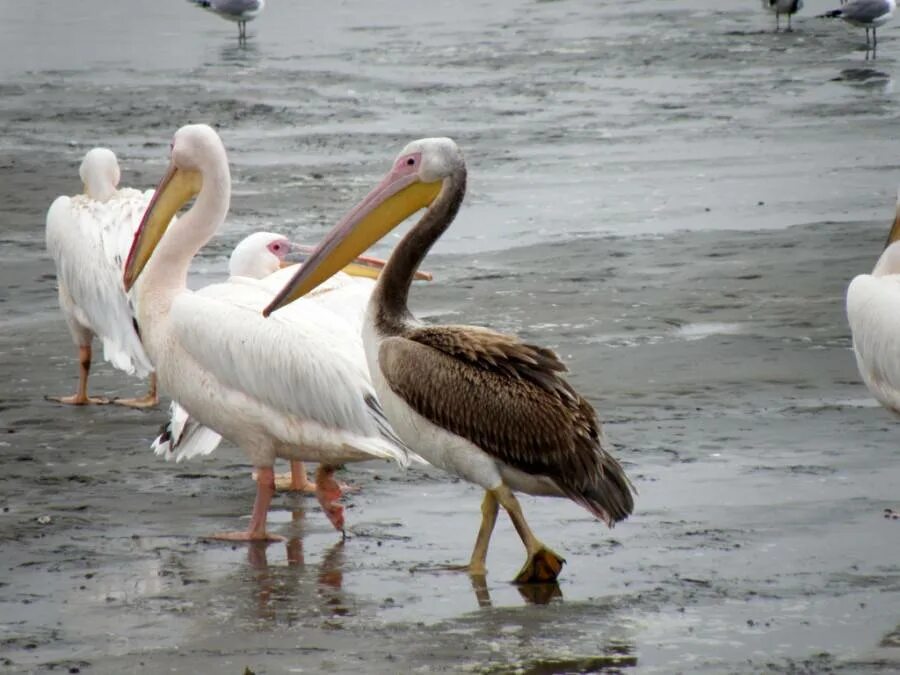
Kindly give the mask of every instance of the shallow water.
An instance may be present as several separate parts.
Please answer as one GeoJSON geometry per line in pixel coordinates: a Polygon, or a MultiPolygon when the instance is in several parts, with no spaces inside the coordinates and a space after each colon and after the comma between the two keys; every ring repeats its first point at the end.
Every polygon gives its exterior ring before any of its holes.
{"type": "MultiPolygon", "coordinates": [[[[374,2],[272,2],[239,48],[234,26],[182,3],[32,2],[0,2],[5,21],[0,27],[0,333],[0,495],[0,666],[11,672],[312,672],[894,672],[900,668],[900,522],[882,518],[884,508],[897,508],[896,421],[871,399],[856,374],[841,300],[848,280],[874,264],[887,229],[897,181],[897,44],[890,24],[881,30],[878,60],[866,60],[860,31],[811,17],[828,6],[821,3],[797,17],[794,34],[776,34],[756,3],[699,3],[499,2],[457,5],[374,2]],[[487,583],[410,569],[466,559],[478,525],[478,490],[432,470],[401,473],[377,463],[349,467],[343,478],[362,489],[347,498],[352,537],[342,544],[312,500],[279,496],[269,520],[290,542],[263,548],[204,543],[199,537],[237,524],[252,504],[253,487],[239,449],[227,447],[208,460],[179,465],[159,464],[146,449],[164,415],[103,408],[71,410],[41,400],[75,386],[75,354],[56,304],[52,266],[43,249],[43,216],[54,195],[78,191],[77,164],[86,149],[101,142],[118,152],[127,184],[149,186],[160,178],[173,130],[187,121],[216,123],[229,149],[235,186],[230,221],[195,263],[195,285],[221,276],[229,248],[250,229],[274,229],[313,242],[380,176],[405,141],[424,135],[452,135],[467,153],[471,188],[459,218],[427,262],[437,281],[415,288],[416,312],[433,320],[487,324],[559,350],[569,364],[572,382],[594,403],[640,492],[636,515],[609,533],[570,502],[524,499],[534,529],[568,559],[559,586],[522,591],[508,583],[521,563],[521,546],[504,518],[492,542],[487,583]]],[[[98,362],[92,382],[96,392],[126,395],[142,386],[98,362]]]]}

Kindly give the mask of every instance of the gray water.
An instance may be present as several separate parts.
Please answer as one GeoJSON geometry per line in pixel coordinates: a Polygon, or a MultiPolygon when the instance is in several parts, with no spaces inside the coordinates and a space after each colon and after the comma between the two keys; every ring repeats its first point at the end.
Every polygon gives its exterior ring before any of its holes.
{"type": "MultiPolygon", "coordinates": [[[[884,508],[897,508],[896,420],[873,401],[856,375],[842,303],[848,280],[872,268],[889,225],[899,172],[896,29],[881,29],[877,59],[867,58],[862,31],[813,17],[831,4],[810,0],[789,34],[773,34],[774,19],[753,2],[590,2],[399,3],[272,0],[240,47],[235,26],[185,3],[2,1],[0,8],[0,331],[0,667],[10,672],[325,672],[640,673],[895,672],[900,668],[900,521],[883,518],[884,508]],[[348,467],[342,478],[362,488],[347,498],[351,538],[342,543],[312,500],[278,496],[268,520],[288,545],[229,547],[200,537],[237,526],[250,510],[254,488],[241,452],[233,446],[187,466],[160,464],[146,449],[165,415],[110,408],[68,409],[42,400],[75,387],[76,356],[57,305],[53,269],[43,247],[43,216],[55,195],[80,191],[76,167],[87,148],[106,144],[121,157],[124,184],[149,188],[163,174],[170,137],[181,124],[203,121],[216,125],[228,148],[235,185],[229,222],[194,262],[195,286],[221,277],[232,244],[253,229],[275,230],[312,243],[381,176],[405,142],[424,135],[452,135],[466,152],[471,186],[459,218],[426,262],[436,281],[415,287],[414,309],[432,320],[489,325],[557,349],[570,366],[572,383],[594,403],[640,493],[635,515],[610,532],[568,501],[522,499],[533,529],[568,560],[558,586],[523,591],[508,583],[523,560],[516,534],[502,517],[492,544],[486,586],[459,575],[409,572],[422,565],[466,560],[478,525],[479,490],[432,470],[401,473],[379,463],[348,467]]],[[[132,395],[144,386],[97,362],[91,384],[94,393],[132,395]]]]}

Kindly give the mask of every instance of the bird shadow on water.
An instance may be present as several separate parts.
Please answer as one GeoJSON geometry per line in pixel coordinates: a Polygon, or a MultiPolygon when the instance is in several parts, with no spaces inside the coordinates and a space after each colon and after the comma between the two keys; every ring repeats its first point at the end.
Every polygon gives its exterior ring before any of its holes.
{"type": "Polygon", "coordinates": [[[870,66],[843,68],[831,81],[845,83],[857,87],[869,89],[881,89],[889,92],[893,86],[891,75],[886,72],[870,66]]]}

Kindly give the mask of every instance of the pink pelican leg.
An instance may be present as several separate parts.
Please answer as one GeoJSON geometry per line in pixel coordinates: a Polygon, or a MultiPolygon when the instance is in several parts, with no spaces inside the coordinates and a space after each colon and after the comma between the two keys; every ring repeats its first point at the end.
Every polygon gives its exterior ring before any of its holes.
{"type": "Polygon", "coordinates": [[[91,397],[87,395],[87,384],[92,358],[92,349],[90,344],[79,346],[79,383],[77,392],[73,395],[67,396],[46,397],[47,400],[58,402],[65,404],[72,405],[107,404],[111,401],[103,397],[91,397]]]}
{"type": "Polygon", "coordinates": [[[231,541],[285,541],[285,537],[266,533],[266,520],[269,507],[275,491],[274,470],[270,467],[257,467],[257,492],[250,524],[248,530],[244,532],[228,532],[215,534],[210,538],[231,541]]]}

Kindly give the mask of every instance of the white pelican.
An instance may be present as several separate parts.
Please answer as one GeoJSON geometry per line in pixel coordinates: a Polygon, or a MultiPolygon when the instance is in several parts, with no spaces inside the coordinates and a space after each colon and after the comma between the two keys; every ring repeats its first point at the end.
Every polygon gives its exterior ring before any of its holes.
{"type": "Polygon", "coordinates": [[[265,7],[265,0],[191,0],[194,4],[211,11],[226,19],[237,23],[239,31],[239,41],[245,41],[247,37],[246,30],[246,24],[262,12],[265,7]]]}
{"type": "MultiPolygon", "coordinates": [[[[115,154],[107,148],[93,148],[85,156],[78,170],[85,189],[84,195],[57,197],[48,211],[46,219],[46,245],[54,260],[57,272],[59,302],[79,354],[80,372],[78,389],[74,395],[46,398],[63,403],[77,405],[109,403],[109,399],[88,396],[87,385],[92,357],[92,342],[95,335],[102,341],[104,359],[122,371],[144,377],[153,371],[135,328],[132,310],[121,279],[123,261],[127,255],[135,231],[153,192],[119,187],[120,171],[115,154]]],[[[154,406],[157,402],[155,378],[151,375],[149,392],[145,397],[134,399],[116,399],[115,403],[137,407],[154,406]]]]}
{"type": "Polygon", "coordinates": [[[847,290],[846,307],[858,369],[863,380],[870,392],[883,406],[900,415],[900,240],[900,194],[898,194],[897,212],[884,249],[871,274],[860,274],[852,280],[847,290]]]}
{"type": "Polygon", "coordinates": [[[319,462],[315,493],[335,528],[344,530],[343,507],[337,503],[341,491],[333,476],[336,465],[382,457],[406,466],[409,456],[385,419],[364,365],[348,355],[361,350],[360,339],[345,328],[335,328],[337,317],[312,301],[266,320],[259,313],[271,295],[249,280],[211,285],[201,294],[189,292],[185,284],[191,259],[216,231],[227,213],[230,197],[230,174],[224,146],[215,131],[205,125],[190,125],[177,130],[172,145],[170,165],[142,219],[125,267],[124,282],[128,290],[141,278],[136,288],[138,320],[146,350],[156,368],[161,389],[178,401],[197,421],[241,447],[257,470],[257,497],[247,531],[215,535],[232,541],[277,539],[266,532],[265,521],[274,488],[273,464],[276,457],[319,462]],[[194,205],[175,224],[167,225],[176,211],[195,195],[194,205]]]}
{"type": "MultiPolygon", "coordinates": [[[[296,271],[295,260],[304,260],[313,251],[313,247],[295,244],[281,234],[261,231],[250,234],[236,245],[229,259],[229,275],[236,284],[243,278],[262,280],[285,268],[289,268],[287,275],[271,280],[268,285],[273,296],[296,271]]],[[[313,295],[312,299],[352,323],[350,328],[361,335],[362,318],[377,276],[386,261],[373,257],[360,256],[344,268],[344,272],[354,278],[341,285],[313,295]]],[[[173,400],[170,405],[169,419],[151,446],[155,453],[166,460],[179,462],[214,452],[221,442],[221,436],[193,419],[179,403],[173,400]]],[[[315,484],[309,481],[303,462],[292,460],[290,475],[275,474],[275,489],[307,492],[315,492],[315,484]]],[[[431,280],[430,272],[417,273],[417,279],[431,280]]],[[[203,296],[204,288],[196,292],[203,296]]],[[[358,357],[364,358],[361,350],[358,357]]]]}
{"type": "Polygon", "coordinates": [[[447,137],[414,141],[401,152],[386,178],[327,235],[316,251],[264,312],[281,311],[319,284],[417,210],[427,208],[423,216],[395,248],[375,287],[366,315],[363,339],[372,379],[391,425],[405,442],[428,461],[485,489],[481,526],[469,564],[463,568],[476,575],[485,574],[486,553],[500,504],[509,514],[527,550],[527,561],[515,579],[520,583],[555,580],[564,562],[531,532],[513,491],[572,499],[611,526],[633,512],[632,487],[618,461],[604,449],[600,426],[593,408],[560,376],[567,368],[552,351],[485,328],[465,326],[427,326],[416,320],[408,310],[407,299],[414,270],[454,218],[465,193],[466,167],[457,145],[447,137]]]}
{"type": "Polygon", "coordinates": [[[762,7],[775,14],[776,18],[776,33],[780,28],[780,16],[785,14],[788,18],[787,32],[792,32],[791,19],[792,15],[798,12],[803,8],[803,0],[762,0],[762,7]]]}
{"type": "Polygon", "coordinates": [[[822,18],[840,18],[853,26],[864,27],[866,31],[867,48],[877,49],[877,27],[891,19],[896,8],[896,0],[853,0],[834,10],[818,16],[822,18]],[[872,33],[871,44],[869,34],[870,28],[872,33]]]}

